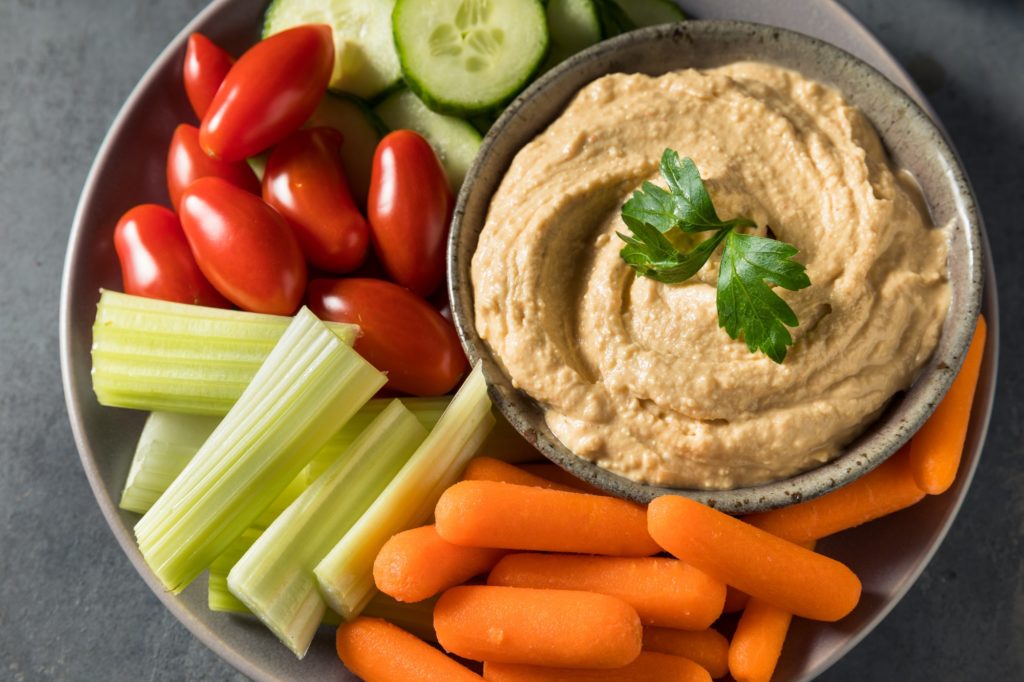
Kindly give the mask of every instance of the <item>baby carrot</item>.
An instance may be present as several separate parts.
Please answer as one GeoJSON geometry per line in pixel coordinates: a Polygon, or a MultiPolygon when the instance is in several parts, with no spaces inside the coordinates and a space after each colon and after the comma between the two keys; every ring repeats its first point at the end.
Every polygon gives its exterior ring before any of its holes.
{"type": "Polygon", "coordinates": [[[885,462],[852,483],[817,498],[786,507],[747,516],[744,521],[792,542],[801,543],[818,539],[881,517],[913,505],[925,496],[915,481],[908,448],[904,447],[885,462]]]}
{"type": "Polygon", "coordinates": [[[622,600],[605,595],[581,591],[551,590],[488,586],[463,586],[450,589],[441,596],[434,609],[434,624],[439,643],[448,651],[467,659],[568,668],[617,668],[632,662],[641,652],[642,627],[635,610],[622,600]]]}
{"type": "Polygon", "coordinates": [[[745,607],[749,600],[749,595],[731,586],[727,586],[725,602],[723,609],[723,613],[728,614],[739,612],[745,607]]]}
{"type": "Polygon", "coordinates": [[[554,668],[493,662],[489,661],[484,663],[484,678],[490,682],[564,682],[568,680],[579,681],[598,680],[614,680],[618,682],[710,682],[711,678],[706,670],[696,663],[686,658],[651,652],[642,652],[636,660],[624,667],[612,669],[574,669],[554,668]]]}
{"type": "Polygon", "coordinates": [[[797,615],[817,620],[835,621],[852,611],[860,598],[861,582],[845,565],[780,538],[690,499],[674,495],[663,495],[649,505],[648,520],[651,536],[670,553],[725,583],[797,615]]]}
{"type": "Polygon", "coordinates": [[[695,568],[672,558],[603,557],[559,554],[509,554],[497,563],[489,575],[487,584],[520,587],[591,591],[618,597],[635,608],[643,624],[693,630],[706,629],[721,615],[725,597],[725,585],[695,568]]]}
{"type": "Polygon", "coordinates": [[[471,460],[463,473],[462,480],[484,480],[561,490],[571,492],[580,492],[579,489],[559,484],[529,472],[519,467],[497,459],[483,456],[478,456],[471,460]]]}
{"type": "Polygon", "coordinates": [[[445,541],[438,535],[434,526],[430,525],[401,532],[391,537],[380,550],[373,565],[373,574],[376,585],[379,590],[401,602],[417,602],[428,598],[446,589],[460,584],[474,576],[489,571],[504,554],[506,550],[457,546],[445,541]]]}
{"type": "Polygon", "coordinates": [[[929,494],[940,494],[946,491],[954,482],[961,459],[970,419],[970,415],[984,351],[987,334],[987,325],[983,315],[978,320],[973,338],[962,366],[950,389],[929,419],[912,438],[910,449],[910,457],[915,479],[921,490],[929,494]]]}
{"type": "Polygon", "coordinates": [[[792,617],[790,613],[759,599],[751,598],[739,620],[728,650],[728,665],[729,671],[737,682],[769,682],[772,676],[780,656],[792,617]]]}
{"type": "Polygon", "coordinates": [[[542,463],[529,463],[521,465],[523,470],[551,481],[589,494],[608,495],[607,492],[588,483],[552,463],[546,462],[542,463]]]}
{"type": "Polygon", "coordinates": [[[661,550],[647,532],[644,507],[620,499],[488,481],[461,481],[443,493],[435,509],[435,522],[439,535],[451,543],[468,546],[625,556],[644,556],[657,553],[661,550]]]}
{"type": "Polygon", "coordinates": [[[697,631],[688,631],[657,627],[645,627],[643,637],[643,650],[684,657],[693,661],[705,669],[713,679],[725,676],[728,672],[729,640],[716,630],[708,629],[697,631]]]}
{"type": "Polygon", "coordinates": [[[383,619],[360,617],[339,627],[336,634],[336,647],[339,658],[349,670],[367,682],[407,682],[412,679],[427,682],[472,682],[484,679],[456,662],[437,649],[383,619]]]}

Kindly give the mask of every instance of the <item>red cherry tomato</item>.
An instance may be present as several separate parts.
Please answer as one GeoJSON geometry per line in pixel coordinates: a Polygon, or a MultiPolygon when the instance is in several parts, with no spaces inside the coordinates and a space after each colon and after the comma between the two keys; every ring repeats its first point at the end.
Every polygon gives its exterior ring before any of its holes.
{"type": "Polygon", "coordinates": [[[183,79],[186,93],[193,109],[200,120],[204,117],[217,91],[235,61],[231,56],[205,36],[199,33],[193,33],[189,38],[183,68],[183,79]]]}
{"type": "Polygon", "coordinates": [[[215,290],[199,269],[177,216],[167,208],[153,204],[143,204],[135,207],[126,212],[117,223],[114,233],[114,244],[121,266],[124,291],[129,294],[170,301],[216,307],[231,307],[229,302],[215,290]]]}
{"type": "Polygon", "coordinates": [[[462,350],[454,327],[425,301],[402,287],[384,280],[348,278],[312,280],[309,284],[306,301],[310,309],[322,319],[359,324],[362,332],[355,342],[355,350],[374,366],[388,375],[388,388],[423,396],[443,395],[451,391],[469,367],[462,350]]]}
{"type": "Polygon", "coordinates": [[[200,131],[200,142],[206,153],[230,161],[238,161],[274,145],[303,124],[315,110],[327,87],[333,67],[334,53],[332,32],[329,26],[316,24],[300,26],[274,35],[259,42],[243,54],[227,74],[203,119],[200,131]]]}
{"type": "Polygon", "coordinates": [[[173,206],[178,207],[181,194],[188,185],[198,178],[211,176],[219,177],[244,190],[256,194],[260,192],[260,182],[246,161],[229,162],[213,158],[204,152],[199,144],[199,132],[196,127],[182,123],[177,128],[171,140],[168,152],[166,172],[169,195],[173,206]]]}
{"type": "Polygon", "coordinates": [[[369,240],[369,227],[357,208],[350,193],[339,151],[344,138],[338,131],[327,128],[298,130],[276,146],[268,159],[262,185],[262,195],[265,201],[277,210],[291,225],[308,262],[326,271],[339,273],[350,272],[361,264],[366,254],[369,240]]]}
{"type": "Polygon", "coordinates": [[[391,278],[420,296],[429,296],[444,282],[446,241],[454,202],[444,171],[429,143],[417,133],[407,130],[400,130],[389,134],[378,145],[373,162],[368,203],[368,216],[376,254],[391,278]]]}
{"type": "Polygon", "coordinates": [[[196,181],[183,191],[179,209],[183,229],[199,267],[209,280],[224,296],[243,309],[256,312],[291,315],[297,309],[302,297],[306,279],[306,266],[299,246],[290,228],[282,217],[261,199],[219,178],[207,177],[196,181]]]}

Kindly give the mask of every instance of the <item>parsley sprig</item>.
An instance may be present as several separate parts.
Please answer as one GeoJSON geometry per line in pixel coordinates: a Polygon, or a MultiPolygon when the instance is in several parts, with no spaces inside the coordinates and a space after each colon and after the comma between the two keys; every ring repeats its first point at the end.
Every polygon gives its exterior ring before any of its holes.
{"type": "Polygon", "coordinates": [[[639,275],[669,284],[682,282],[694,276],[718,247],[722,245],[716,300],[719,325],[735,340],[742,336],[750,352],[760,351],[777,363],[782,363],[793,340],[787,328],[799,325],[796,313],[770,288],[776,285],[792,291],[811,285],[804,266],[791,258],[799,252],[792,246],[780,241],[739,232],[738,228],[757,227],[753,221],[743,216],[724,221],[718,217],[695,163],[688,157],[681,160],[675,151],[666,148],[661,159],[661,172],[667,183],[668,190],[646,181],[623,206],[621,216],[632,235],[618,235],[626,244],[619,254],[639,275]],[[667,236],[680,232],[686,234],[709,232],[714,233],[688,251],[679,250],[667,236]]]}

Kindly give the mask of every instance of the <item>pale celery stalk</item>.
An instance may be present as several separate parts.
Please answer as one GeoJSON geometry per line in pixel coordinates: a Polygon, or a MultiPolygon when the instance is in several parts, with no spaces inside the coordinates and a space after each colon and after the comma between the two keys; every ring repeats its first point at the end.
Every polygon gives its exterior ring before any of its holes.
{"type": "MultiPolygon", "coordinates": [[[[220,309],[162,301],[110,291],[102,291],[93,328],[92,367],[93,387],[100,404],[152,411],[168,411],[222,416],[227,413],[251,380],[290,322],[289,317],[220,309]]],[[[344,342],[351,345],[359,328],[353,325],[327,323],[344,342]]]]}
{"type": "MultiPolygon", "coordinates": [[[[128,511],[144,514],[184,468],[219,422],[219,418],[166,412],[153,412],[148,418],[137,446],[121,501],[120,507],[128,511]]],[[[359,434],[384,408],[390,401],[386,399],[373,399],[368,402],[319,449],[305,469],[260,517],[254,525],[264,528],[343,452],[359,434]]],[[[408,397],[400,399],[426,429],[432,428],[450,401],[450,397],[430,398],[408,397]]]]}
{"type": "Polygon", "coordinates": [[[323,594],[329,606],[347,620],[357,616],[375,592],[372,574],[373,562],[381,547],[393,534],[424,523],[429,519],[442,492],[455,481],[495,424],[484,378],[479,363],[466,380],[426,440],[361,518],[316,567],[315,572],[323,594]]]}
{"type": "MultiPolygon", "coordinates": [[[[211,611],[229,613],[236,615],[254,617],[251,611],[229,591],[227,581],[230,570],[263,532],[258,529],[249,529],[212,563],[209,570],[208,591],[208,604],[211,611]]],[[[385,619],[427,641],[436,642],[436,634],[433,627],[433,610],[437,597],[414,603],[401,603],[386,595],[379,593],[372,598],[363,611],[363,615],[385,619]]],[[[321,625],[336,626],[341,622],[340,616],[329,608],[324,615],[321,625]]]]}
{"type": "MultiPolygon", "coordinates": [[[[387,399],[375,399],[368,402],[345,426],[332,436],[314,457],[306,469],[307,483],[311,483],[333,463],[341,453],[347,449],[355,439],[388,405],[391,401],[387,399]]],[[[402,403],[416,418],[425,429],[430,430],[435,425],[450,402],[450,397],[406,397],[400,399],[402,403]]]]}
{"type": "Polygon", "coordinates": [[[327,609],[312,571],[381,493],[427,436],[427,431],[400,401],[394,399],[367,427],[338,459],[301,494],[268,528],[232,569],[228,577],[228,588],[300,659],[304,656],[327,609]]]}
{"type": "Polygon", "coordinates": [[[145,513],[173,480],[185,467],[221,420],[216,417],[160,412],[152,412],[147,419],[139,439],[119,505],[123,509],[139,513],[145,513]]]}
{"type": "Polygon", "coordinates": [[[134,528],[143,557],[166,588],[175,593],[180,592],[258,518],[309,462],[315,453],[385,382],[385,377],[351,349],[305,307],[299,311],[239,399],[192,460],[134,528]]]}

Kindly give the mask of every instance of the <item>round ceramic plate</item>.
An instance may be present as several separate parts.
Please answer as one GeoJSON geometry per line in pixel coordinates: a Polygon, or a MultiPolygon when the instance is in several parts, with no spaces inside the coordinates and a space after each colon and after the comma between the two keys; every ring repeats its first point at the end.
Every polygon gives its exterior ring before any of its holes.
{"type": "MultiPolygon", "coordinates": [[[[260,624],[206,609],[206,583],[202,578],[177,597],[166,593],[143,562],[131,532],[137,516],[116,508],[144,416],[140,413],[99,407],[91,390],[90,367],[91,329],[99,287],[120,288],[119,271],[112,245],[112,228],[125,209],[142,202],[167,203],[164,175],[165,152],[175,125],[193,118],[179,79],[186,38],[192,31],[201,31],[237,55],[257,39],[263,5],[245,0],[216,0],[176,37],[142,78],[110,129],[85,185],[70,237],[64,273],[60,317],[61,356],[65,394],[74,435],[89,481],[114,535],[147,584],[183,624],[234,667],[255,680],[356,679],[344,671],[336,658],[330,631],[322,631],[301,663],[260,624]]],[[[775,680],[811,680],[858,643],[892,608],[919,575],[945,536],[970,484],[988,424],[995,384],[999,330],[994,273],[989,257],[983,310],[991,328],[961,474],[952,490],[901,513],[822,542],[820,550],[848,564],[861,578],[865,592],[855,612],[835,625],[795,620],[775,680]]],[[[866,60],[928,109],[922,95],[883,47],[837,3],[820,0],[683,0],[681,6],[692,17],[738,19],[780,26],[826,40],[866,60]]]]}

